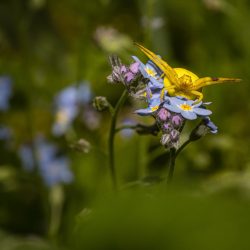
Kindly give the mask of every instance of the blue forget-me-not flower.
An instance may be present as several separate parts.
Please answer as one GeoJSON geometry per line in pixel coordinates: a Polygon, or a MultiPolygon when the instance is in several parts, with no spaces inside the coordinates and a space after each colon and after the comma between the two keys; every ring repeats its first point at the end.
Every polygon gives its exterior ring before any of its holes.
{"type": "Polygon", "coordinates": [[[11,96],[12,92],[12,82],[10,77],[6,76],[1,76],[0,79],[0,111],[4,111],[8,110],[9,106],[9,100],[11,96]]]}
{"type": "Polygon", "coordinates": [[[55,98],[55,121],[52,128],[52,133],[57,136],[60,136],[66,133],[79,113],[82,106],[89,103],[90,102],[92,97],[92,93],[88,82],[82,82],[79,84],[74,84],[66,88],[59,92],[55,98]]]}
{"type": "Polygon", "coordinates": [[[37,137],[33,144],[33,149],[31,145],[22,145],[19,149],[19,156],[21,160],[23,166],[25,170],[30,171],[34,170],[36,164],[37,164],[38,170],[42,178],[46,185],[50,187],[62,183],[69,183],[73,181],[73,174],[70,169],[70,163],[68,158],[64,155],[60,155],[57,147],[53,144],[47,141],[42,137],[37,137]]]}

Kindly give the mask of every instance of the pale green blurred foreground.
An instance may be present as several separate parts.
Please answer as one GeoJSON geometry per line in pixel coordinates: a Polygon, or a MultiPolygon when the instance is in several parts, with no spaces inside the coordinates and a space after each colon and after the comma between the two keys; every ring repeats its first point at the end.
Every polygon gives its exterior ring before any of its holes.
{"type": "Polygon", "coordinates": [[[250,249],[249,233],[250,231],[250,218],[249,214],[250,204],[250,200],[246,200],[239,197],[230,197],[226,194],[213,196],[202,195],[195,191],[189,192],[181,190],[175,191],[168,188],[167,192],[163,192],[158,190],[137,190],[125,191],[117,195],[104,197],[94,205],[95,208],[85,208],[78,218],[78,225],[74,237],[76,249],[112,249],[116,250],[127,249],[138,249],[201,250],[213,250],[217,249],[224,250],[236,250],[234,249],[246,250],[250,249]]]}

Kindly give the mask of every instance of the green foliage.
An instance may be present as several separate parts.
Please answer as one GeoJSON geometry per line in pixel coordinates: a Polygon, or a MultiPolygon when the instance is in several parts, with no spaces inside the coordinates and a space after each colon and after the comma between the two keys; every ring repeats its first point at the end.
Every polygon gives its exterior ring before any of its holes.
{"type": "MultiPolygon", "coordinates": [[[[0,140],[0,230],[0,250],[56,249],[54,245],[71,249],[73,244],[78,249],[241,249],[249,249],[247,238],[249,219],[249,181],[250,159],[249,155],[250,135],[249,125],[250,117],[249,93],[250,35],[250,2],[245,0],[194,0],[190,1],[158,0],[130,0],[62,1],[47,0],[0,1],[0,75],[10,75],[13,80],[13,94],[8,112],[0,112],[0,123],[12,128],[12,140],[6,144],[0,140]],[[122,92],[122,86],[107,84],[106,79],[111,70],[107,58],[109,54],[116,53],[126,62],[131,62],[130,54],[141,55],[132,42],[137,41],[161,55],[174,67],[185,67],[200,76],[215,76],[238,77],[244,79],[241,84],[209,87],[204,90],[204,100],[212,100],[213,120],[219,127],[219,134],[210,136],[191,145],[188,150],[184,150],[178,159],[174,182],[191,185],[184,195],[175,184],[171,189],[176,190],[165,194],[164,179],[167,173],[166,157],[159,157],[163,152],[158,139],[152,136],[140,136],[133,134],[130,138],[119,133],[115,141],[115,151],[119,191],[134,186],[140,186],[140,190],[131,190],[114,197],[108,195],[112,187],[108,170],[107,145],[110,116],[107,111],[99,115],[101,125],[95,129],[82,123],[80,117],[75,120],[70,131],[60,138],[52,136],[51,127],[54,120],[53,109],[53,98],[61,89],[85,79],[89,81],[95,96],[104,96],[114,106],[122,92]],[[24,171],[17,153],[19,146],[32,140],[40,133],[58,145],[71,160],[71,165],[75,178],[72,184],[62,187],[63,197],[59,206],[55,201],[58,197],[51,198],[51,190],[45,186],[37,171],[31,172],[24,171]],[[52,212],[54,203],[60,215],[59,228],[49,235],[52,212]],[[73,151],[83,137],[91,144],[89,154],[83,154],[84,150],[73,151]],[[227,193],[222,196],[211,197],[207,194],[227,193]],[[155,190],[147,189],[151,185],[156,185],[155,190]]],[[[118,126],[128,119],[151,125],[151,119],[134,116],[135,105],[130,99],[120,113],[118,126]]]]}

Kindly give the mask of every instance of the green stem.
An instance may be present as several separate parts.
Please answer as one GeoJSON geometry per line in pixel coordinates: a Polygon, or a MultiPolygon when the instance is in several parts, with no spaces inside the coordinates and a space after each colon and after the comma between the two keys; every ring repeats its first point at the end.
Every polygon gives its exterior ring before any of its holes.
{"type": "Polygon", "coordinates": [[[55,238],[58,232],[60,226],[61,220],[62,210],[64,199],[64,194],[62,186],[58,185],[57,185],[53,187],[52,187],[49,192],[50,212],[50,221],[48,233],[51,240],[55,240],[55,238]]]}
{"type": "Polygon", "coordinates": [[[192,142],[192,141],[188,139],[188,140],[183,143],[178,149],[175,154],[175,157],[177,157],[180,152],[190,143],[192,142]]]}
{"type": "Polygon", "coordinates": [[[191,142],[192,142],[192,141],[188,139],[188,140],[183,143],[179,148],[178,150],[177,150],[173,148],[170,149],[170,153],[169,166],[169,171],[167,179],[167,183],[170,183],[173,177],[175,164],[175,161],[180,152],[191,142]]]}
{"type": "Polygon", "coordinates": [[[135,125],[124,125],[120,127],[116,128],[116,132],[118,132],[124,129],[131,129],[135,130],[138,134],[143,135],[147,135],[149,134],[157,136],[156,135],[158,134],[159,130],[158,126],[155,124],[151,125],[147,125],[137,124],[135,125]]]}
{"type": "Polygon", "coordinates": [[[128,129],[135,130],[137,127],[137,125],[123,125],[121,126],[117,128],[116,127],[116,132],[119,132],[123,130],[128,129]]]}
{"type": "Polygon", "coordinates": [[[172,180],[174,172],[175,162],[176,156],[176,152],[175,148],[171,148],[170,151],[169,166],[169,170],[167,179],[167,183],[170,183],[172,180]]]}
{"type": "Polygon", "coordinates": [[[124,103],[127,97],[127,90],[124,90],[114,109],[113,115],[112,116],[110,129],[109,136],[109,164],[110,172],[113,184],[114,189],[117,189],[116,171],[115,167],[114,148],[114,142],[116,130],[116,126],[117,118],[119,111],[121,107],[124,103]]]}

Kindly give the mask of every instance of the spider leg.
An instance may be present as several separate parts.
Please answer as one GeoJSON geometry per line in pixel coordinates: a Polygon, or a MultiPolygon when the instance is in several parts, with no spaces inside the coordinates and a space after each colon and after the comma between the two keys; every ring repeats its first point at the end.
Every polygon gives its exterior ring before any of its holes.
{"type": "Polygon", "coordinates": [[[141,45],[137,43],[134,44],[148,57],[148,58],[160,68],[173,84],[179,85],[179,80],[177,75],[173,68],[172,68],[163,60],[158,56],[151,51],[141,45]]]}
{"type": "Polygon", "coordinates": [[[165,88],[170,96],[172,96],[176,91],[177,86],[173,85],[168,85],[170,86],[166,86],[165,88]]]}
{"type": "Polygon", "coordinates": [[[205,77],[197,79],[194,83],[193,90],[197,90],[201,88],[202,87],[210,85],[218,84],[223,83],[234,82],[234,83],[242,81],[240,80],[242,79],[234,78],[222,78],[208,77],[205,77]]]}
{"type": "Polygon", "coordinates": [[[199,98],[195,101],[195,103],[199,103],[203,98],[203,94],[201,92],[194,90],[193,89],[190,93],[199,98]]]}

